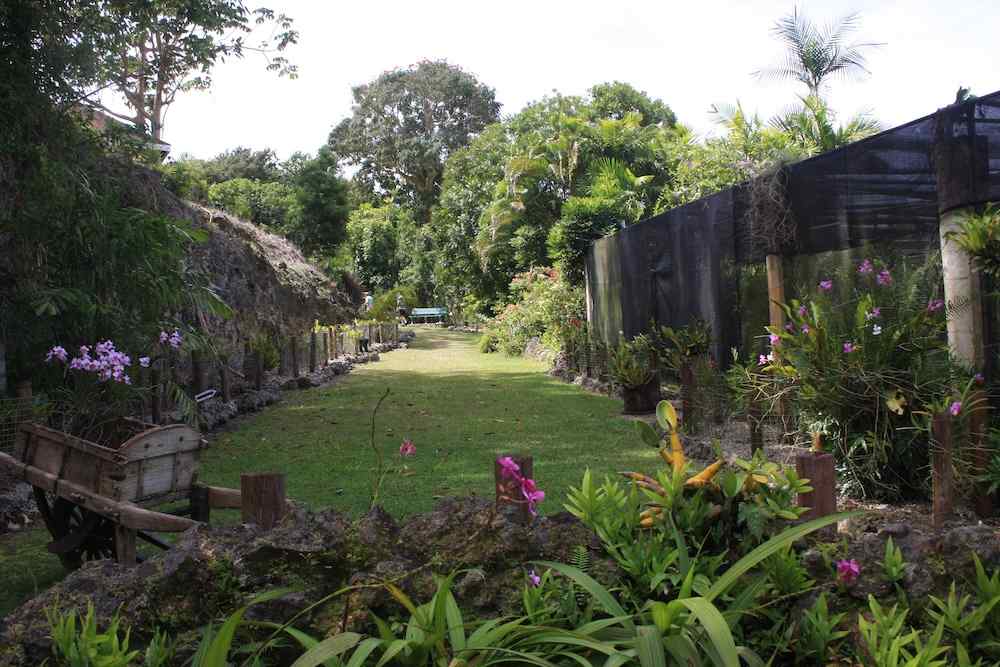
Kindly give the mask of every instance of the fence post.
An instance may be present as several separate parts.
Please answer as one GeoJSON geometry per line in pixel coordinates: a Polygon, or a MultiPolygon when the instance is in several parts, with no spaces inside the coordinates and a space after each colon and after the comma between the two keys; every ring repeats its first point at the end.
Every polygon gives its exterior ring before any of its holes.
{"type": "Polygon", "coordinates": [[[944,412],[933,415],[932,428],[932,474],[933,492],[932,523],[935,528],[940,528],[951,515],[954,507],[953,494],[952,465],[952,433],[950,416],[944,412]]]}
{"type": "Polygon", "coordinates": [[[151,420],[154,425],[160,425],[162,416],[161,409],[161,371],[158,365],[163,363],[161,360],[153,364],[150,370],[150,392],[151,414],[151,420]]]}
{"type": "Polygon", "coordinates": [[[290,342],[290,348],[292,371],[292,376],[296,378],[300,376],[299,358],[298,349],[298,336],[292,335],[290,342]]]}
{"type": "Polygon", "coordinates": [[[241,502],[242,522],[247,523],[253,523],[266,530],[271,528],[286,514],[287,506],[285,491],[285,475],[281,473],[242,473],[241,478],[241,502]]]}
{"type": "Polygon", "coordinates": [[[230,372],[228,362],[229,360],[227,355],[222,355],[219,359],[218,369],[219,373],[219,381],[223,401],[228,403],[232,400],[230,372]]]}
{"type": "Polygon", "coordinates": [[[504,455],[494,460],[494,471],[496,502],[496,507],[511,506],[518,508],[517,519],[523,523],[530,523],[532,518],[528,504],[524,501],[520,486],[519,481],[507,476],[499,461],[504,456],[508,456],[519,466],[521,476],[527,478],[533,478],[533,457],[522,455],[504,455]]]}
{"type": "MultiPolygon", "coordinates": [[[[837,513],[835,459],[833,455],[822,451],[821,433],[813,433],[813,449],[806,453],[796,455],[796,468],[798,477],[808,479],[813,491],[798,495],[798,506],[810,508],[802,517],[806,519],[817,519],[837,513]]],[[[835,526],[829,526],[818,532],[827,539],[835,538],[836,531],[835,526]]]]}
{"type": "Polygon", "coordinates": [[[192,350],[190,355],[191,361],[191,383],[190,387],[192,396],[195,396],[203,391],[203,371],[201,355],[200,351],[196,350],[192,350]]]}
{"type": "Polygon", "coordinates": [[[324,367],[328,365],[330,360],[330,338],[329,331],[323,331],[321,337],[323,345],[322,364],[324,367]]]}
{"type": "Polygon", "coordinates": [[[190,492],[191,518],[195,521],[204,523],[208,523],[210,519],[210,511],[209,490],[206,486],[199,484],[193,484],[190,492]]]}
{"type": "Polygon", "coordinates": [[[309,372],[313,374],[316,370],[318,359],[318,347],[317,334],[315,329],[310,332],[309,353],[309,372]]]}

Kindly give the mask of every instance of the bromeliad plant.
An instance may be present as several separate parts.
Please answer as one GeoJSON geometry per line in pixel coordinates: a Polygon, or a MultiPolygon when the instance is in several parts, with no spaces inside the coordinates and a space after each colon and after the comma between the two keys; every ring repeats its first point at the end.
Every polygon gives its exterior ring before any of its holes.
{"type": "Polygon", "coordinates": [[[654,379],[656,372],[655,355],[651,342],[647,336],[640,334],[631,341],[623,341],[619,343],[618,347],[611,349],[609,369],[611,375],[615,382],[627,389],[634,389],[644,386],[654,379]]]}
{"type": "Polygon", "coordinates": [[[669,467],[652,475],[635,472],[622,473],[632,483],[628,489],[608,478],[598,487],[588,469],[579,488],[571,488],[565,508],[594,530],[606,549],[633,581],[636,589],[648,595],[677,586],[683,578],[689,554],[678,538],[697,546],[695,590],[709,580],[730,555],[739,555],[759,544],[785,522],[797,520],[806,510],[795,505],[796,496],[812,489],[792,471],[766,461],[760,453],[750,460],[736,460],[729,466],[721,459],[695,473],[687,461],[677,428],[677,415],[670,403],[664,400],[657,408],[657,419],[665,437],[647,424],[638,421],[637,429],[644,442],[657,447],[660,455],[669,467]]]}

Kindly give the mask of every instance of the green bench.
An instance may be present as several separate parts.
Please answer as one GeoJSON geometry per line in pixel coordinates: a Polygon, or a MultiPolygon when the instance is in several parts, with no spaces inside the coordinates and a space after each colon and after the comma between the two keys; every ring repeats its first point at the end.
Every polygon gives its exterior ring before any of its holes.
{"type": "Polygon", "coordinates": [[[442,321],[447,315],[447,309],[440,307],[425,307],[423,308],[413,308],[409,315],[409,319],[415,323],[419,321],[425,323],[432,319],[437,322],[442,321]]]}

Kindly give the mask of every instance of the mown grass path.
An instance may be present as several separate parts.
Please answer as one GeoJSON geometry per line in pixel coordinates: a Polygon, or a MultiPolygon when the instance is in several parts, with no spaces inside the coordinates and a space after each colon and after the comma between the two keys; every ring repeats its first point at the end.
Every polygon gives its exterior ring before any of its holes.
{"type": "MultiPolygon", "coordinates": [[[[637,440],[630,423],[620,416],[621,403],[545,376],[542,363],[476,351],[476,336],[420,326],[411,348],[384,354],[380,362],[359,366],[331,386],[286,394],[282,402],[254,415],[243,417],[210,438],[212,444],[202,457],[201,480],[238,488],[240,471],[285,472],[289,497],[315,508],[333,507],[356,515],[369,509],[376,463],[369,441],[371,410],[386,388],[391,389],[376,418],[375,444],[383,453],[388,471],[381,489],[381,505],[396,516],[431,509],[437,496],[471,494],[493,497],[492,461],[500,453],[521,452],[534,455],[534,476],[547,495],[540,512],[560,512],[569,486],[578,484],[586,466],[600,475],[626,469],[651,469],[659,460],[654,451],[637,440]],[[416,455],[403,461],[397,452],[404,437],[416,443],[416,455]]],[[[0,538],[0,616],[64,576],[56,557],[44,550],[49,538],[43,528],[0,538]]],[[[238,513],[224,512],[217,520],[238,520],[238,513]]]]}
{"type": "Polygon", "coordinates": [[[545,375],[542,363],[477,352],[475,336],[422,326],[411,348],[385,354],[378,363],[359,366],[333,386],[288,395],[280,405],[239,421],[233,430],[218,435],[202,460],[202,478],[212,484],[238,486],[240,471],[275,471],[287,473],[289,496],[315,507],[330,506],[357,514],[369,508],[376,460],[369,443],[371,410],[387,387],[391,391],[376,417],[375,444],[384,454],[388,471],[381,492],[381,503],[391,514],[400,515],[430,509],[437,496],[475,493],[492,497],[492,460],[502,452],[525,452],[535,456],[535,477],[548,496],[542,511],[559,511],[569,485],[578,483],[585,467],[604,472],[655,465],[655,452],[635,439],[631,425],[620,416],[621,402],[586,392],[545,375]],[[404,437],[414,441],[418,453],[404,461],[397,452],[404,437]]]}

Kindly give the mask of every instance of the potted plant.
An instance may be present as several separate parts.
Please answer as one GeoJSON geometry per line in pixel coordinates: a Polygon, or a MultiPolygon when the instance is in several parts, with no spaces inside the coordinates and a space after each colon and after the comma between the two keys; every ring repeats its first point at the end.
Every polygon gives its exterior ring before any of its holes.
{"type": "Polygon", "coordinates": [[[661,398],[658,374],[656,370],[654,351],[646,335],[638,335],[631,341],[623,341],[611,352],[610,371],[615,382],[621,386],[624,403],[623,413],[629,415],[649,414],[653,412],[661,398]]]}

